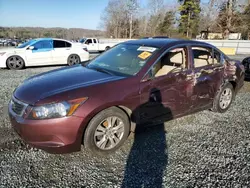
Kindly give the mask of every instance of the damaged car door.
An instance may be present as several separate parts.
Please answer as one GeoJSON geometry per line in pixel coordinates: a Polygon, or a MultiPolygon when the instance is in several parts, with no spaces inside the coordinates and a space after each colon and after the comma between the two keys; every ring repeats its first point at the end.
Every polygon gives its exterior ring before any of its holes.
{"type": "Polygon", "coordinates": [[[206,108],[210,105],[211,105],[214,97],[219,88],[222,83],[223,79],[224,66],[221,61],[221,54],[213,48],[204,46],[192,46],[191,49],[192,59],[193,63],[194,75],[195,79],[193,91],[193,100],[195,108],[198,109],[206,108]]]}

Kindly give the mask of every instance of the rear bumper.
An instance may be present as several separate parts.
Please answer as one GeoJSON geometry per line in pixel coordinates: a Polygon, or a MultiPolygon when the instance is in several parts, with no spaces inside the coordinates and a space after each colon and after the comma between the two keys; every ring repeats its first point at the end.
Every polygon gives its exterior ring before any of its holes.
{"type": "Polygon", "coordinates": [[[67,153],[79,151],[81,150],[82,136],[82,126],[83,119],[78,117],[73,116],[69,117],[53,119],[45,120],[29,120],[13,115],[9,110],[9,115],[12,126],[14,129],[23,140],[34,147],[44,150],[50,153],[67,153]]]}
{"type": "Polygon", "coordinates": [[[90,59],[90,55],[89,52],[85,52],[87,53],[81,54],[80,55],[81,62],[88,61],[90,59]]]}

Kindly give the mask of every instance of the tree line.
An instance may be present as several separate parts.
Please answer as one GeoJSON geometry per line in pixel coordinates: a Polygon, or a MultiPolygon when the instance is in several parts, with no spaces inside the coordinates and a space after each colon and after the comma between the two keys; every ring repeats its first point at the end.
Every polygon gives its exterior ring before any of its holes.
{"type": "Polygon", "coordinates": [[[147,0],[147,5],[140,5],[138,0],[109,0],[108,5],[107,5],[101,18],[101,27],[105,29],[107,37],[122,38],[133,38],[148,37],[158,35],[166,35],[170,37],[193,38],[202,31],[206,31],[208,33],[221,33],[224,39],[228,38],[230,33],[241,33],[244,39],[248,39],[250,28],[250,0],[210,0],[205,2],[201,0],[176,0],[176,3],[172,4],[163,0],[147,0]]]}
{"type": "Polygon", "coordinates": [[[92,30],[77,28],[72,28],[68,29],[64,28],[53,28],[33,27],[0,27],[0,38],[15,38],[22,39],[37,38],[48,37],[57,38],[61,38],[73,40],[78,40],[84,37],[102,37],[104,36],[104,32],[99,30],[92,30]]]}

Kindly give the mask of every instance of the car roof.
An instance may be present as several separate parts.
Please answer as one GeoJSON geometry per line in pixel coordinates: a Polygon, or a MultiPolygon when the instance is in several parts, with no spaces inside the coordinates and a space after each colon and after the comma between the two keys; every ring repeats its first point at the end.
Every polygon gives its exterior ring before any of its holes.
{"type": "Polygon", "coordinates": [[[71,41],[65,40],[67,39],[54,38],[35,38],[32,40],[40,40],[38,41],[43,40],[58,40],[70,42],[71,41]]]}
{"type": "Polygon", "coordinates": [[[156,39],[148,39],[130,40],[122,43],[125,44],[139,45],[144,46],[150,46],[154,47],[161,48],[173,45],[182,44],[193,44],[202,45],[213,46],[209,44],[204,42],[192,40],[177,39],[169,38],[162,39],[158,39],[154,38],[156,39]]]}

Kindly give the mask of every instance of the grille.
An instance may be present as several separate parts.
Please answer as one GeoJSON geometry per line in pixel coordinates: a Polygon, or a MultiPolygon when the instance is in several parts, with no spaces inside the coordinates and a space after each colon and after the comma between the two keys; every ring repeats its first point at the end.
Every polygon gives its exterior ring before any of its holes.
{"type": "Polygon", "coordinates": [[[12,111],[16,114],[20,116],[24,114],[23,113],[25,109],[27,106],[26,104],[22,103],[23,102],[16,100],[18,99],[12,98],[11,103],[12,106],[11,107],[12,111]]]}

